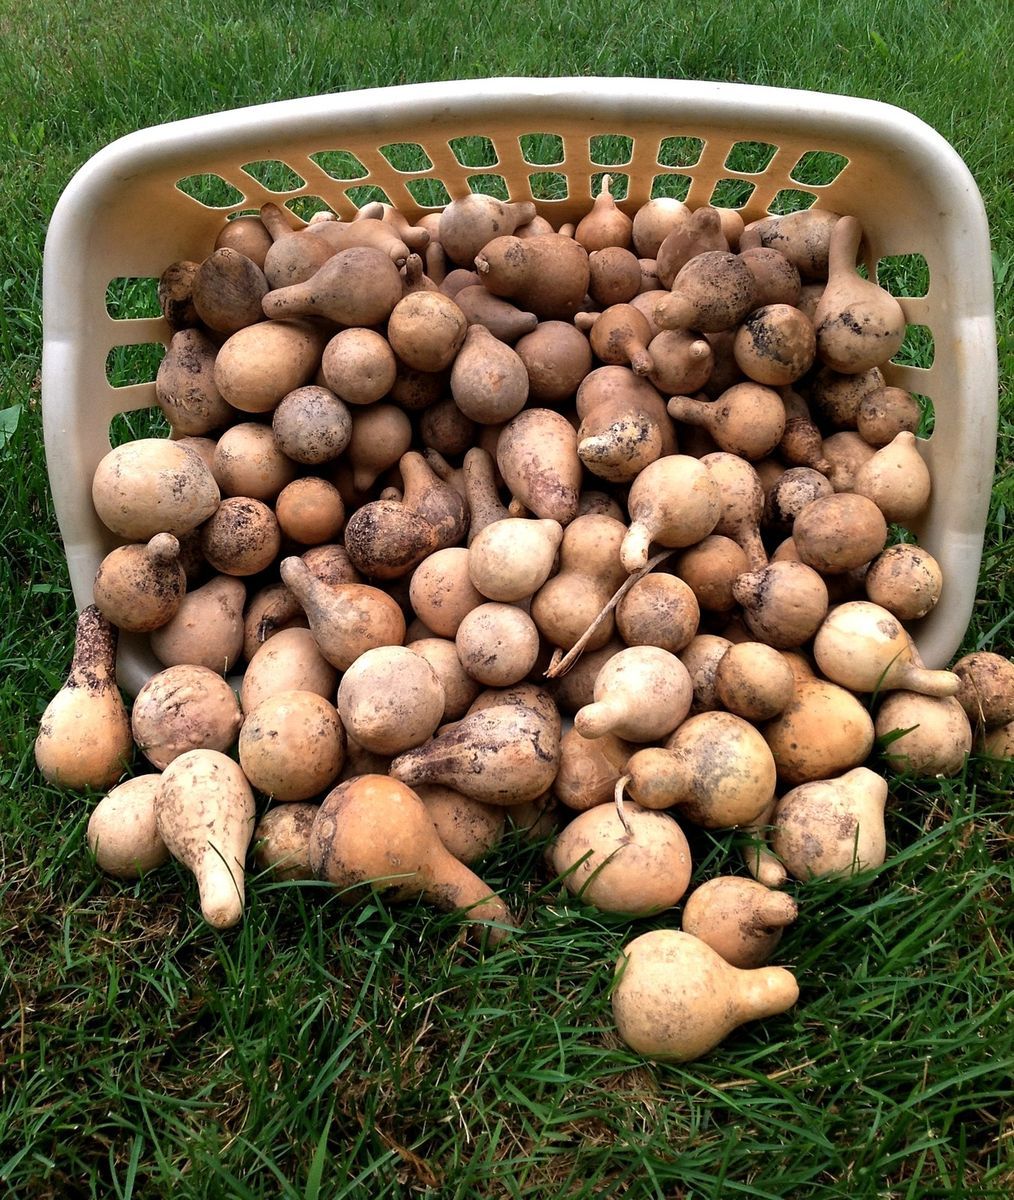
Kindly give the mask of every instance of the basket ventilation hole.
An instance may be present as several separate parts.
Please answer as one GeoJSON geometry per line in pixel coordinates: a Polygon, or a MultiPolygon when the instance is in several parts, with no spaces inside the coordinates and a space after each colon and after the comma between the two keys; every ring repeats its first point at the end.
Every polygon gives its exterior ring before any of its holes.
{"type": "Polygon", "coordinates": [[[432,169],[433,165],[432,161],[421,145],[414,143],[394,143],[380,147],[380,152],[393,168],[402,172],[419,172],[432,169]]]}
{"type": "Polygon", "coordinates": [[[691,182],[691,178],[686,175],[674,173],[655,175],[652,180],[651,199],[666,197],[684,201],[688,195],[691,182]]]}
{"type": "Polygon", "coordinates": [[[317,152],[309,156],[311,161],[332,178],[342,181],[360,179],[368,175],[368,170],[356,156],[348,150],[340,149],[334,149],[317,152]]]}
{"type": "MultiPolygon", "coordinates": [[[[609,191],[615,200],[622,200],[628,195],[629,187],[629,176],[624,173],[609,172],[609,191]]],[[[602,187],[602,182],[606,173],[600,172],[593,175],[591,179],[591,188],[592,196],[598,196],[602,187]]]]}
{"type": "Polygon", "coordinates": [[[568,194],[568,182],[566,176],[558,172],[539,172],[528,175],[532,197],[536,200],[552,201],[565,199],[568,194]]]}
{"type": "Polygon", "coordinates": [[[159,366],[166,352],[165,344],[151,342],[146,343],[116,346],[108,352],[105,366],[107,382],[113,387],[122,387],[154,382],[159,366]]]}
{"type": "Polygon", "coordinates": [[[493,142],[487,137],[479,135],[451,139],[447,144],[457,160],[462,166],[470,168],[491,167],[497,165],[499,160],[493,142]]]}
{"type": "Polygon", "coordinates": [[[526,162],[533,165],[555,165],[564,162],[564,150],[562,137],[558,134],[546,133],[528,133],[520,136],[519,141],[521,150],[526,162]]]}
{"type": "Polygon", "coordinates": [[[204,206],[210,208],[229,208],[243,202],[244,194],[218,174],[197,174],[178,179],[175,186],[183,193],[204,206]]]}
{"type": "Polygon", "coordinates": [[[848,164],[849,159],[842,155],[834,152],[818,150],[804,152],[790,171],[790,178],[799,183],[811,186],[827,186],[837,178],[848,164]]]}
{"type": "Polygon", "coordinates": [[[375,185],[364,185],[346,188],[345,194],[348,198],[357,208],[361,208],[370,203],[377,201],[387,204],[392,204],[390,198],[384,190],[375,185]]]}
{"type": "Polygon", "coordinates": [[[290,192],[304,186],[306,181],[282,160],[263,160],[244,164],[241,169],[268,190],[278,193],[290,192]]]}
{"type": "Polygon", "coordinates": [[[876,282],[896,297],[922,297],[927,295],[930,281],[928,264],[922,253],[885,256],[876,263],[876,282]]]}
{"type": "Polygon", "coordinates": [[[919,406],[920,412],[920,420],[916,435],[922,438],[928,438],[933,432],[935,425],[935,410],[932,399],[927,395],[913,392],[912,394],[919,406]]]}
{"type": "Polygon", "coordinates": [[[757,174],[765,171],[776,153],[777,147],[768,143],[746,141],[735,143],[730,149],[724,164],[727,170],[749,174],[757,174]]]}
{"type": "Polygon", "coordinates": [[[506,201],[510,199],[509,192],[505,178],[497,173],[468,176],[467,183],[472,192],[493,196],[501,200],[506,201]]]}
{"type": "Polygon", "coordinates": [[[633,150],[633,140],[630,136],[617,134],[600,134],[592,136],[589,140],[589,158],[592,163],[605,166],[624,165],[631,161],[633,150]]]}
{"type": "Polygon", "coordinates": [[[907,324],[904,341],[897,353],[890,361],[895,364],[924,369],[931,367],[935,357],[935,344],[932,332],[928,326],[917,324],[907,324]]]}
{"type": "Polygon", "coordinates": [[[405,187],[417,204],[423,207],[440,208],[451,202],[451,196],[442,180],[433,178],[405,182],[405,187]]]}
{"type": "Polygon", "coordinates": [[[171,434],[171,428],[165,415],[157,405],[146,409],[140,409],[115,415],[109,424],[108,437],[111,448],[144,438],[165,438],[171,434]]]}
{"type": "Polygon", "coordinates": [[[717,180],[710,197],[710,202],[713,206],[734,209],[743,208],[755,190],[755,185],[744,180],[727,178],[717,180]]]}
{"type": "Polygon", "coordinates": [[[334,213],[333,208],[319,196],[313,195],[303,195],[292,199],[286,202],[285,207],[301,220],[308,222],[317,213],[321,212],[334,213]]]}
{"type": "Polygon", "coordinates": [[[774,215],[781,215],[810,208],[815,203],[817,198],[815,194],[811,192],[797,189],[780,189],[772,199],[768,211],[774,215]]]}
{"type": "Polygon", "coordinates": [[[665,138],[660,142],[657,159],[658,165],[672,167],[687,167],[695,165],[700,159],[703,152],[704,142],[700,138],[688,136],[665,138]]]}
{"type": "Polygon", "coordinates": [[[111,280],[107,286],[105,300],[106,312],[112,319],[123,320],[158,317],[162,315],[162,311],[158,296],[158,279],[151,277],[118,277],[111,280]]]}

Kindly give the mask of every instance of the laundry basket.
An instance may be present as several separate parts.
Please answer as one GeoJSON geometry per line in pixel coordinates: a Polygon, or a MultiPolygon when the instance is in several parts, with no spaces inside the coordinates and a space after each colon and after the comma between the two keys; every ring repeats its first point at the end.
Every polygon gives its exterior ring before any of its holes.
{"type": "MultiPolygon", "coordinates": [[[[741,208],[744,219],[814,205],[860,218],[869,276],[929,278],[922,295],[899,295],[912,338],[920,342],[929,367],[889,363],[886,379],[921,396],[933,415],[932,434],[920,444],[934,479],[930,509],[912,532],[941,563],[946,586],[936,610],[911,628],[927,666],[944,665],[963,638],[974,600],[995,457],[997,376],[994,313],[987,223],[976,184],[956,151],[921,120],[893,106],[848,97],[742,85],[672,80],[586,78],[506,78],[409,85],[312,97],[207,115],[134,132],[99,151],[72,179],[54,211],[44,252],[42,412],[50,480],[77,604],[89,604],[95,569],[114,543],[93,512],[89,489],[96,464],[109,449],[112,418],[154,405],[154,367],[126,386],[111,386],[108,366],[119,348],[168,343],[171,330],[160,316],[122,320],[115,298],[131,287],[150,289],[170,262],[205,257],[226,218],[272,201],[298,208],[313,196],[347,219],[368,199],[385,199],[414,218],[472,190],[531,200],[555,224],[580,218],[607,171],[622,208],[630,213],[655,194],[677,195],[693,207],[712,202],[741,208]]],[[[119,681],[132,693],[159,667],[141,639],[125,635],[120,648],[119,681]]]]}

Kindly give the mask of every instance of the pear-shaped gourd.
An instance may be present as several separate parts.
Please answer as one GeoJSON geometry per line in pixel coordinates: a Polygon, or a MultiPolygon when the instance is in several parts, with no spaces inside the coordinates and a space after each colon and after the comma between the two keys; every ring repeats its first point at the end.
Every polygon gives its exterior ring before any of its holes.
{"type": "Polygon", "coordinates": [[[796,921],[797,905],[789,895],[769,889],[759,882],[735,876],[715,876],[703,883],[686,898],[681,921],[683,931],[701,939],[733,966],[746,969],[762,966],[768,961],[781,938],[784,928],[796,921]]]}
{"type": "Polygon", "coordinates": [[[692,211],[688,209],[681,213],[659,248],[656,258],[658,279],[664,288],[671,288],[678,272],[694,257],[701,253],[717,251],[728,252],[729,245],[723,231],[721,214],[712,206],[703,206],[692,211]]]}
{"type": "Polygon", "coordinates": [[[939,776],[951,777],[961,773],[973,744],[972,727],[958,696],[932,697],[900,689],[887,696],[877,711],[875,729],[878,738],[884,739],[884,758],[890,770],[923,778],[939,776]]]}
{"type": "Polygon", "coordinates": [[[739,240],[740,251],[760,247],[778,249],[797,269],[804,280],[823,280],[827,278],[831,235],[840,219],[839,214],[815,208],[782,215],[769,216],[750,223],[745,229],[739,240]]]}
{"type": "Polygon", "coordinates": [[[146,544],[132,544],[115,548],[102,561],[97,571],[93,587],[94,601],[105,617],[122,630],[132,632],[149,632],[167,623],[176,612],[183,598],[186,586],[186,577],[180,562],[180,545],[178,539],[170,533],[155,534],[146,544]]]}
{"type": "Polygon", "coordinates": [[[609,247],[628,248],[631,244],[633,220],[618,208],[610,190],[611,177],[606,173],[602,178],[600,190],[594,201],[591,209],[577,224],[573,237],[590,253],[609,247]]]}
{"type": "Polygon", "coordinates": [[[698,460],[687,455],[674,454],[665,456],[647,465],[633,482],[627,499],[631,523],[621,549],[621,559],[628,572],[646,566],[652,541],[670,548],[690,546],[700,541],[714,530],[721,513],[721,497],[719,488],[708,471],[698,460]]]}
{"type": "Polygon", "coordinates": [[[120,879],[135,879],[167,862],[170,855],[156,828],[154,813],[154,802],[161,780],[158,774],[146,774],[127,779],[113,788],[101,799],[89,818],[86,833],[88,847],[100,869],[120,879]]]}
{"type": "MultiPolygon", "coordinates": [[[[619,549],[627,529],[620,520],[602,513],[587,513],[576,518],[564,531],[559,551],[559,569],[539,589],[532,599],[531,615],[543,636],[554,646],[568,651],[582,637],[606,606],[627,575],[619,557],[619,549]]],[[[586,649],[593,651],[604,645],[612,635],[615,624],[613,613],[609,611],[584,644],[586,649]]]]}
{"type": "Polygon", "coordinates": [[[784,432],[786,416],[782,400],[775,390],[755,382],[744,382],[727,389],[717,400],[711,401],[682,396],[671,397],[666,408],[673,420],[706,428],[721,449],[752,461],[765,457],[777,446],[784,432]]]}
{"type": "Polygon", "coordinates": [[[839,777],[806,782],[787,792],[776,805],[771,847],[795,878],[803,881],[816,877],[853,875],[858,871],[883,865],[886,854],[884,810],[888,796],[888,785],[884,779],[866,767],[858,767],[839,777]]]}
{"type": "Polygon", "coordinates": [[[529,392],[529,378],[523,362],[515,351],[482,324],[471,324],[452,367],[450,381],[451,393],[459,409],[472,420],[491,425],[501,424],[517,415],[525,405],[529,392]]]}
{"type": "Polygon", "coordinates": [[[156,375],[155,388],[156,401],[169,422],[175,436],[200,436],[227,425],[235,416],[235,412],[222,397],[214,380],[214,367],[218,346],[198,328],[184,328],[174,334],[156,375]]]}
{"type": "Polygon", "coordinates": [[[343,250],[329,257],[308,280],[268,292],[262,302],[264,314],[272,320],[297,317],[322,317],[348,327],[369,327],[379,324],[388,318],[403,294],[402,280],[397,267],[386,252],[376,248],[359,246],[343,250]]]}
{"type": "Polygon", "coordinates": [[[447,203],[439,216],[439,241],[447,255],[454,263],[470,267],[475,257],[486,244],[495,238],[513,234],[515,229],[531,220],[536,214],[534,202],[506,202],[482,193],[471,193],[447,203]]]}
{"type": "Polygon", "coordinates": [[[756,305],[757,284],[752,273],[737,255],[724,251],[708,251],[690,259],[675,276],[670,293],[660,299],[655,307],[654,318],[660,329],[690,329],[703,333],[712,333],[730,329],[739,324],[756,305]]]}
{"type": "Polygon", "coordinates": [[[918,450],[916,437],[911,431],[902,431],[858,468],[854,477],[853,491],[873,501],[889,523],[907,524],[924,512],[929,501],[931,489],[931,479],[929,469],[918,450]]]}
{"type": "Polygon", "coordinates": [[[402,503],[430,524],[437,534],[436,545],[438,549],[456,545],[464,538],[468,525],[468,509],[464,498],[458,490],[440,477],[422,454],[412,450],[401,457],[398,465],[404,487],[402,503]]]}
{"type": "Polygon", "coordinates": [[[856,217],[844,216],[834,225],[829,248],[828,281],[815,310],[813,321],[816,334],[817,357],[825,364],[842,373],[857,374],[886,362],[898,351],[905,337],[906,323],[904,312],[899,302],[879,285],[860,276],[855,268],[863,229],[856,217]]]}
{"type": "Polygon", "coordinates": [[[533,408],[522,411],[504,427],[497,442],[496,457],[498,467],[513,496],[538,517],[557,521],[562,525],[569,523],[577,514],[582,475],[582,464],[577,452],[577,434],[570,422],[560,413],[549,409],[533,408]]]}
{"type": "Polygon", "coordinates": [[[396,601],[380,589],[364,584],[328,584],[316,578],[304,561],[296,556],[282,560],[280,571],[282,579],[299,601],[307,615],[312,633],[324,658],[340,670],[347,670],[359,655],[374,647],[403,644],[406,630],[405,619],[396,601]]]}
{"type": "Polygon", "coordinates": [[[469,576],[473,585],[482,595],[491,600],[512,603],[530,598],[549,579],[564,530],[557,521],[508,518],[486,526],[472,542],[468,549],[469,576]]]}
{"type": "Polygon", "coordinates": [[[37,766],[46,780],[57,786],[77,790],[107,790],[117,781],[129,761],[133,747],[129,719],[115,680],[117,631],[93,604],[81,610],[77,621],[73,659],[66,681],[47,706],[42,716],[34,750],[37,766]]]}
{"type": "Polygon", "coordinates": [[[521,337],[533,331],[538,323],[538,317],[501,298],[493,295],[478,282],[462,287],[452,298],[464,314],[470,326],[478,325],[483,327],[499,341],[512,345],[521,337]]]}
{"type": "Polygon", "coordinates": [[[215,928],[223,929],[236,925],[242,917],[245,894],[245,859],[254,831],[256,812],[252,791],[239,765],[222,752],[204,749],[189,751],[173,760],[163,773],[155,801],[155,817],[157,830],[171,854],[194,874],[199,890],[202,915],[215,928]]]}
{"type": "Polygon", "coordinates": [[[683,931],[660,929],[640,935],[624,947],[617,962],[611,998],[613,1014],[620,1037],[631,1049],[648,1059],[663,1062],[688,1062],[706,1055],[736,1028],[750,1020],[773,1016],[789,1009],[798,1000],[798,986],[792,974],[782,967],[764,967],[745,970],[732,966],[701,940],[683,931]]]}
{"type": "Polygon", "coordinates": [[[576,319],[576,323],[582,326],[589,322],[589,340],[593,351],[602,364],[629,365],[636,376],[646,376],[653,370],[654,364],[647,344],[653,339],[650,325],[642,313],[631,304],[617,302],[587,322],[581,320],[581,313],[576,319]]]}
{"type": "Polygon", "coordinates": [[[484,286],[495,295],[513,300],[543,320],[569,320],[584,303],[590,280],[587,251],[575,239],[554,233],[523,239],[513,236],[499,236],[486,243],[475,257],[474,262],[484,286]]]}
{"type": "Polygon", "coordinates": [[[426,783],[443,784],[484,803],[510,806],[534,800],[550,788],[560,765],[560,733],[559,716],[554,720],[529,705],[518,703],[501,703],[474,711],[424,745],[400,755],[391,764],[390,775],[410,786],[426,783]]]}
{"type": "Polygon", "coordinates": [[[507,936],[512,921],[505,905],[484,882],[444,847],[423,801],[411,788],[389,776],[366,774],[340,784],[323,800],[314,820],[309,839],[309,862],[316,875],[342,890],[344,900],[351,903],[361,898],[363,888],[370,888],[397,902],[420,896],[446,911],[462,910],[468,919],[493,923],[487,936],[494,945],[507,936]]]}
{"type": "Polygon", "coordinates": [[[850,601],[832,608],[816,633],[813,650],[818,667],[827,678],[854,692],[869,692],[902,689],[936,697],[954,696],[960,688],[960,678],[950,671],[930,670],[920,665],[914,643],[902,625],[889,611],[870,601],[850,601]]]}
{"type": "Polygon", "coordinates": [[[732,539],[746,554],[751,570],[760,570],[767,565],[767,554],[760,535],[759,527],[764,508],[764,489],[757,471],[750,463],[736,453],[717,451],[703,456],[699,461],[707,470],[717,486],[721,501],[720,516],[714,527],[714,534],[732,539]]]}
{"type": "Polygon", "coordinates": [[[389,580],[404,577],[425,558],[441,547],[438,531],[425,517],[403,502],[384,498],[361,505],[350,517],[344,532],[345,547],[355,568],[365,576],[380,580],[389,580]]]}
{"type": "Polygon", "coordinates": [[[764,813],[774,797],[777,770],[772,754],[759,731],[749,722],[731,713],[714,711],[689,717],[668,737],[664,748],[652,747],[637,751],[627,763],[629,793],[636,802],[653,809],[678,808],[688,819],[705,828],[720,829],[750,824],[764,813]]]}
{"type": "Polygon", "coordinates": [[[581,708],[575,716],[574,726],[583,737],[596,737],[611,733],[630,741],[642,743],[654,741],[671,733],[684,719],[689,711],[693,693],[689,673],[676,656],[656,646],[633,646],[620,651],[604,665],[596,677],[593,702],[581,708]]]}

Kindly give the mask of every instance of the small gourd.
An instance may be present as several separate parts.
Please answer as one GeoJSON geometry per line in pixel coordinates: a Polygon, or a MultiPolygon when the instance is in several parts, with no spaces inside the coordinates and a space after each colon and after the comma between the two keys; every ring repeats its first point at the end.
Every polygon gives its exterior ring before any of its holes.
{"type": "Polygon", "coordinates": [[[860,871],[882,865],[886,856],[886,836],[883,811],[889,794],[886,780],[869,769],[860,765],[840,777],[815,780],[796,786],[783,796],[776,807],[771,845],[773,850],[796,879],[803,881],[816,877],[850,876],[860,871]]]}

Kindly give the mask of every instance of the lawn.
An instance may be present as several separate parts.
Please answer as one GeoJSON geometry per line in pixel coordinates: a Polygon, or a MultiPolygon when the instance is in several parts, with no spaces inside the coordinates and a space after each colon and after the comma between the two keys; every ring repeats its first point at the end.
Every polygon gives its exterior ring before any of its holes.
{"type": "MultiPolygon", "coordinates": [[[[524,921],[524,934],[485,956],[461,937],[458,923],[419,904],[388,908],[377,898],[346,908],[327,887],[251,878],[243,926],[219,935],[200,921],[192,879],[175,864],[133,885],[96,873],[83,845],[90,800],[43,785],[31,755],[39,718],[70,664],[74,607],[47,480],[40,423],[41,267],[44,232],[57,199],[76,169],[114,138],[153,123],[270,100],[403,82],[502,75],[621,75],[743,81],[887,100],[917,114],[955,145],[979,183],[992,229],[1001,371],[1000,445],[976,609],[963,647],[1011,654],[1011,597],[1014,584],[1011,358],[1012,105],[1001,50],[1009,41],[1009,13],[995,0],[821,4],[797,0],[771,7],[533,2],[521,9],[469,0],[456,5],[278,3],[262,15],[233,0],[175,4],[0,0],[0,237],[5,250],[0,302],[0,599],[6,627],[0,658],[0,1190],[14,1198],[222,1198],[580,1197],[1006,1197],[1014,1186],[1011,771],[974,755],[959,778],[892,784],[888,863],[856,880],[793,885],[802,912],[777,954],[799,977],[801,1000],[788,1014],[743,1028],[705,1059],[685,1066],[650,1065],[624,1047],[612,1027],[608,990],[618,948],[655,922],[610,918],[570,898],[543,868],[542,847],[509,836],[482,871],[524,921]]],[[[723,869],[734,837],[692,833],[696,879],[723,869]]]]}

